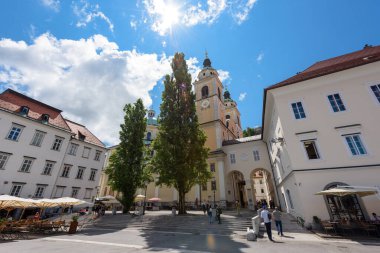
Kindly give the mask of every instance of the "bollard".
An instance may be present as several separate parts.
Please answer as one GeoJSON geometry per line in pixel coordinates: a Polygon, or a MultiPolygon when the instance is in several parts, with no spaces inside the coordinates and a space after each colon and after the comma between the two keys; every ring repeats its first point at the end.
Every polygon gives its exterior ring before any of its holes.
{"type": "Polygon", "coordinates": [[[260,216],[256,215],[258,216],[256,216],[251,219],[252,221],[252,228],[253,232],[257,235],[255,236],[259,235],[259,232],[261,220],[260,216]]]}

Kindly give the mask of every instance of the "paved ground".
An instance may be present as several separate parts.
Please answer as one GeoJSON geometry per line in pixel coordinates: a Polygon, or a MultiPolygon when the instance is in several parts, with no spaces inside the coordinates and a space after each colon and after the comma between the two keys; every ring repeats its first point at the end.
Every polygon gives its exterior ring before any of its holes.
{"type": "Polygon", "coordinates": [[[359,252],[380,252],[380,241],[375,239],[366,241],[362,240],[330,239],[324,239],[299,227],[294,220],[285,215],[284,224],[285,237],[279,237],[273,230],[275,242],[270,242],[266,237],[260,238],[256,242],[246,241],[245,236],[246,227],[250,225],[250,218],[253,214],[249,211],[243,212],[239,217],[233,212],[223,212],[223,224],[208,224],[208,217],[197,211],[191,212],[186,216],[171,216],[170,212],[161,211],[157,212],[148,212],[144,217],[134,217],[119,214],[114,216],[109,214],[99,219],[92,225],[74,235],[62,234],[40,237],[28,240],[0,242],[0,253],[14,252],[18,253],[31,252],[56,252],[61,253],[89,252],[93,253],[102,252],[168,252],[175,253],[179,252],[188,253],[219,252],[251,252],[255,250],[274,253],[279,252],[325,253],[336,252],[354,253],[359,252]]]}

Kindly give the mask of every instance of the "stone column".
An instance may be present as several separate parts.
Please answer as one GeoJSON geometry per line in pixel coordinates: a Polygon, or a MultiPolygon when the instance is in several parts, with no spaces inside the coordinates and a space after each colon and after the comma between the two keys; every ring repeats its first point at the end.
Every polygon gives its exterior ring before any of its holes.
{"type": "Polygon", "coordinates": [[[219,194],[220,204],[222,208],[225,208],[227,206],[226,203],[226,194],[225,183],[225,179],[224,174],[225,176],[224,169],[224,161],[222,160],[218,160],[217,162],[218,166],[219,178],[219,194]]]}

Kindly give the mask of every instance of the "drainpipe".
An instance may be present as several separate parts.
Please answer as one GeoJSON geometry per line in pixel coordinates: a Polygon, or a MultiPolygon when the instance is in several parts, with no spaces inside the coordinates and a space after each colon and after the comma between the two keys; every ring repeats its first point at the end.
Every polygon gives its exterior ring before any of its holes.
{"type": "Polygon", "coordinates": [[[275,173],[274,172],[274,166],[273,166],[271,157],[270,153],[268,149],[268,146],[266,141],[262,140],[266,145],[266,150],[267,150],[270,163],[272,175],[273,183],[274,181],[275,192],[280,210],[282,210],[281,202],[279,197],[277,183],[276,184],[276,179],[274,177],[275,173]]]}

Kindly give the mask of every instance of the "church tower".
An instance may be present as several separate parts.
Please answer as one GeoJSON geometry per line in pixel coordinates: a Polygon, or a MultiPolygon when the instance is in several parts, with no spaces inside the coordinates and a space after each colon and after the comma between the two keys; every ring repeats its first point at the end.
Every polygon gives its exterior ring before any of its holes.
{"type": "Polygon", "coordinates": [[[198,119],[201,128],[205,133],[207,137],[206,145],[210,150],[208,161],[209,167],[213,175],[213,179],[206,185],[200,187],[199,191],[200,199],[204,201],[214,202],[214,198],[222,206],[226,206],[226,194],[225,183],[224,162],[226,155],[222,149],[223,141],[236,139],[241,135],[240,120],[240,114],[237,108],[236,102],[231,99],[228,90],[223,96],[223,85],[219,78],[218,72],[212,67],[211,62],[206,52],[206,56],[203,62],[203,68],[198,75],[197,79],[194,83],[194,88],[196,96],[196,104],[198,119]]]}
{"type": "Polygon", "coordinates": [[[207,136],[206,146],[212,150],[220,149],[222,147],[222,143],[225,138],[224,133],[226,129],[224,112],[223,89],[223,85],[219,78],[218,72],[212,67],[211,62],[206,53],[206,57],[203,62],[203,68],[198,75],[198,80],[194,82],[194,86],[196,95],[196,101],[197,113],[200,126],[207,136]]]}

